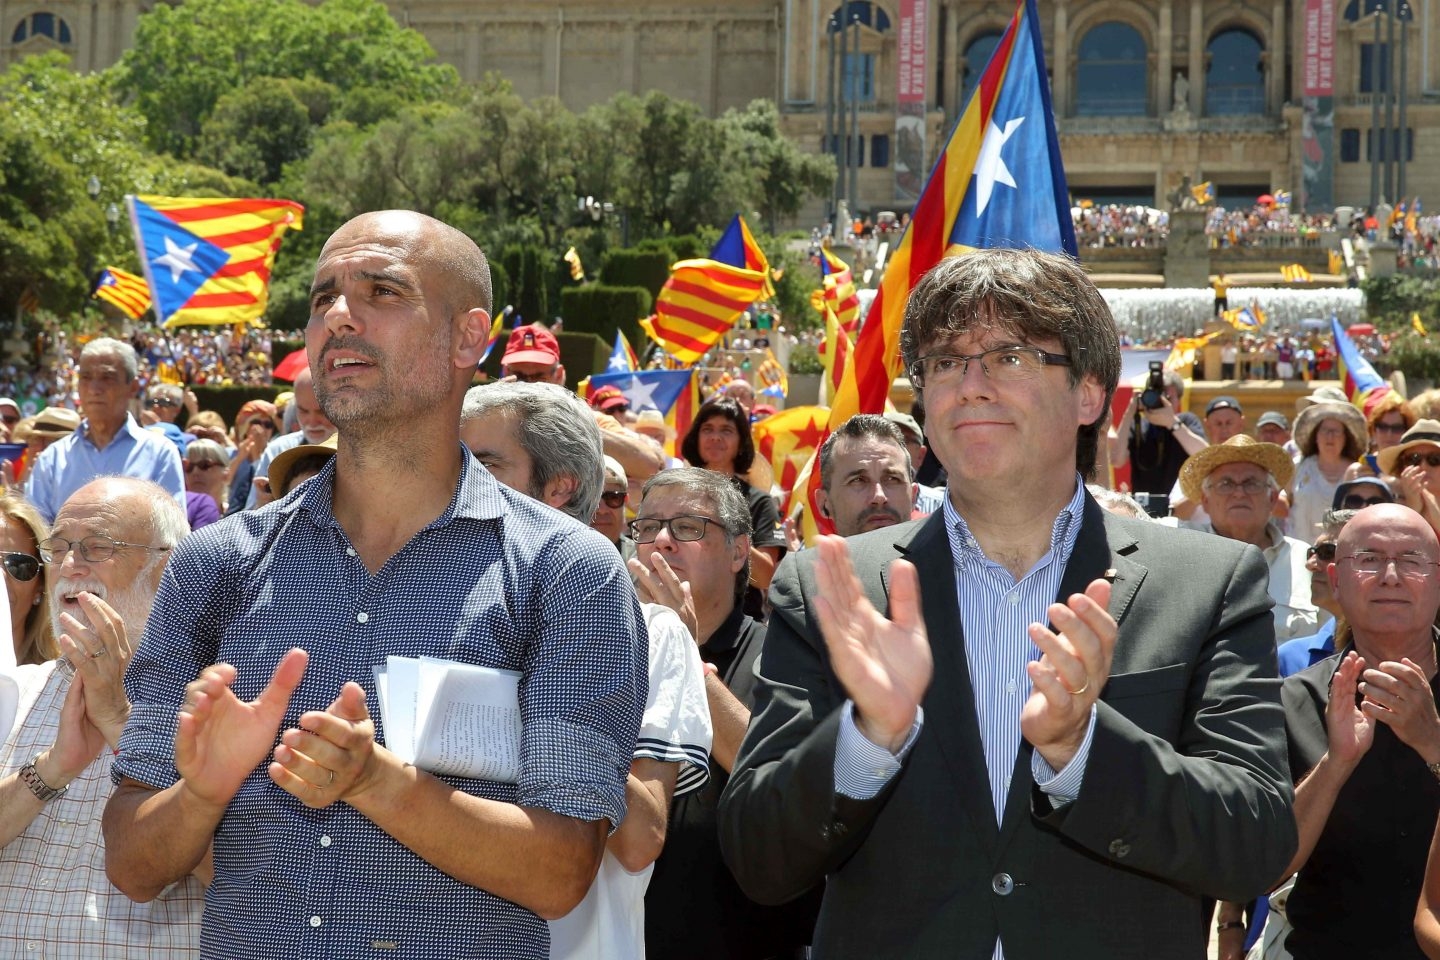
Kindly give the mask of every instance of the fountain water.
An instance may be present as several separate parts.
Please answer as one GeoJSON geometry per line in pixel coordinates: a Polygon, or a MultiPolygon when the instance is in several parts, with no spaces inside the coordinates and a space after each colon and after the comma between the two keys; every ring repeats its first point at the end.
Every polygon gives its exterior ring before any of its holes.
{"type": "MultiPolygon", "coordinates": [[[[1102,288],[1101,292],[1111,309],[1121,333],[1136,342],[1167,341],[1177,336],[1192,336],[1213,318],[1215,293],[1209,288],[1151,289],[1126,289],[1102,288]]],[[[1268,316],[1261,333],[1300,332],[1303,320],[1328,320],[1333,313],[1346,326],[1364,319],[1364,295],[1359,289],[1323,288],[1292,289],[1271,287],[1251,288],[1231,287],[1228,293],[1228,303],[1233,309],[1256,302],[1268,316]]]]}

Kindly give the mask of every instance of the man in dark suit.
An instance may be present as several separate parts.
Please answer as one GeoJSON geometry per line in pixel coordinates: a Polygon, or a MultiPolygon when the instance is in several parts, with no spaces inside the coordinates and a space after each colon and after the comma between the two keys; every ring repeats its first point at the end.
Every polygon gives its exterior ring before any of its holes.
{"type": "Polygon", "coordinates": [[[721,842],[728,862],[749,895],[779,903],[826,880],[814,945],[816,957],[993,958],[1203,958],[1211,898],[1253,898],[1279,876],[1296,844],[1264,561],[1252,546],[1104,514],[1082,488],[1119,372],[1118,336],[1106,304],[1077,263],[1034,251],[991,250],[944,261],[920,281],[908,304],[900,345],[913,383],[926,402],[928,439],[950,477],[945,507],[930,518],[843,540],[831,538],[786,560],[771,587],[774,611],[759,672],[755,711],[721,806],[721,842]]]}

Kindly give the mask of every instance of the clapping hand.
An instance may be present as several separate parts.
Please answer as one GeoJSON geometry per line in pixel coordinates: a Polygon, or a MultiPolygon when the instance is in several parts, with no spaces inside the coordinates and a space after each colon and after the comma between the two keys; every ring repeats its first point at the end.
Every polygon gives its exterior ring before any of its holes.
{"type": "Polygon", "coordinates": [[[1374,710],[1366,710],[1356,704],[1356,695],[1360,678],[1365,668],[1365,661],[1353,649],[1343,659],[1332,677],[1325,717],[1329,755],[1331,759],[1348,766],[1358,763],[1373,743],[1374,731],[1374,710]]]}
{"type": "Polygon", "coordinates": [[[286,730],[274,750],[274,761],[269,766],[270,776],[276,784],[312,808],[321,808],[365,790],[376,754],[375,727],[370,717],[363,687],[353,681],[345,683],[336,699],[323,711],[310,711],[300,717],[300,727],[286,730]]]}
{"type": "Polygon", "coordinates": [[[1061,770],[1076,754],[1087,730],[1092,707],[1107,681],[1119,627],[1107,610],[1112,585],[1104,579],[1093,580],[1082,594],[1072,594],[1065,604],[1051,604],[1047,612],[1058,633],[1039,623],[1030,624],[1029,635],[1043,656],[1027,665],[1033,691],[1021,711],[1021,732],[1053,769],[1061,770]]]}
{"type": "Polygon", "coordinates": [[[815,569],[818,592],[814,607],[830,656],[831,666],[854,705],[857,728],[870,740],[894,753],[905,743],[933,674],[933,661],[921,607],[917,573],[911,562],[896,559],[891,566],[889,603],[892,619],[888,619],[871,605],[852,566],[845,540],[837,536],[821,536],[816,543],[819,554],[815,569]]]}

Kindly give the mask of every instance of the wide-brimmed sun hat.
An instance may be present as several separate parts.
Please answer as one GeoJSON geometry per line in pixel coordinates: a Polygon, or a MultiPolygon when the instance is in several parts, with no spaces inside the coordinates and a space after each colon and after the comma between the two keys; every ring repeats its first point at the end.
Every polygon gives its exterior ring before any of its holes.
{"type": "Polygon", "coordinates": [[[1334,420],[1342,425],[1357,448],[1362,452],[1369,448],[1368,428],[1363,413],[1349,402],[1326,402],[1315,403],[1301,411],[1294,422],[1293,439],[1302,456],[1310,456],[1316,454],[1315,433],[1324,420],[1334,420]]]}
{"type": "Polygon", "coordinates": [[[1252,463],[1267,471],[1282,489],[1288,487],[1294,472],[1294,462],[1281,446],[1256,440],[1245,434],[1238,434],[1221,443],[1207,447],[1187,459],[1181,470],[1179,480],[1186,499],[1193,503],[1200,503],[1203,497],[1203,482],[1215,469],[1228,464],[1240,462],[1252,463]]]}
{"type": "Polygon", "coordinates": [[[1397,468],[1402,455],[1415,447],[1428,445],[1440,447],[1440,421],[1429,419],[1421,419],[1406,431],[1399,444],[1380,451],[1377,455],[1377,461],[1383,473],[1392,476],[1396,476],[1400,473],[1397,468]]]}

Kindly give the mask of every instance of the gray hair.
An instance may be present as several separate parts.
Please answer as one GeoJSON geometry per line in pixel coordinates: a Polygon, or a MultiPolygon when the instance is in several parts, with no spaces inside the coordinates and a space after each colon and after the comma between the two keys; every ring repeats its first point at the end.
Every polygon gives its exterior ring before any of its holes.
{"type": "MultiPolygon", "coordinates": [[[[156,547],[172,548],[191,532],[186,510],[169,491],[152,481],[135,477],[116,475],[107,475],[96,479],[90,483],[104,483],[108,488],[107,499],[113,501],[122,497],[134,496],[144,501],[144,518],[147,522],[156,547]]],[[[91,485],[86,483],[82,490],[91,485]]]]}
{"type": "Polygon", "coordinates": [[[869,414],[856,414],[848,419],[837,429],[829,434],[821,446],[817,456],[821,487],[828,491],[833,478],[831,471],[835,446],[841,440],[861,440],[869,438],[890,443],[897,447],[904,456],[907,480],[914,480],[914,469],[904,434],[898,425],[881,415],[869,414]]]}
{"type": "Polygon", "coordinates": [[[497,383],[473,387],[466,393],[460,419],[462,424],[495,413],[513,414],[519,443],[531,460],[531,496],[556,478],[571,477],[577,482],[574,493],[560,509],[587,525],[596,511],[604,484],[603,447],[600,432],[590,407],[576,395],[556,384],[502,381],[497,383]]]}
{"type": "MultiPolygon", "coordinates": [[[[746,499],[733,479],[723,474],[697,467],[681,467],[662,470],[646,481],[642,489],[642,502],[656,488],[677,486],[708,501],[725,533],[727,545],[733,544],[736,537],[752,535],[752,519],[746,499]]],[[[749,582],[750,560],[747,550],[745,564],[736,576],[735,602],[742,602],[749,582]]]]}
{"type": "Polygon", "coordinates": [[[1094,484],[1087,484],[1086,489],[1101,508],[1110,513],[1147,521],[1151,519],[1148,513],[1134,497],[1127,493],[1117,491],[1094,484]]]}
{"type": "Polygon", "coordinates": [[[225,466],[230,462],[227,450],[217,442],[207,439],[196,439],[188,444],[184,458],[189,462],[215,462],[225,466]],[[197,459],[196,454],[202,455],[197,459]]]}
{"type": "Polygon", "coordinates": [[[112,357],[120,360],[126,373],[126,382],[132,382],[137,378],[139,368],[138,357],[134,349],[129,343],[109,337],[101,337],[90,341],[82,348],[79,359],[83,361],[86,357],[112,357]]]}

